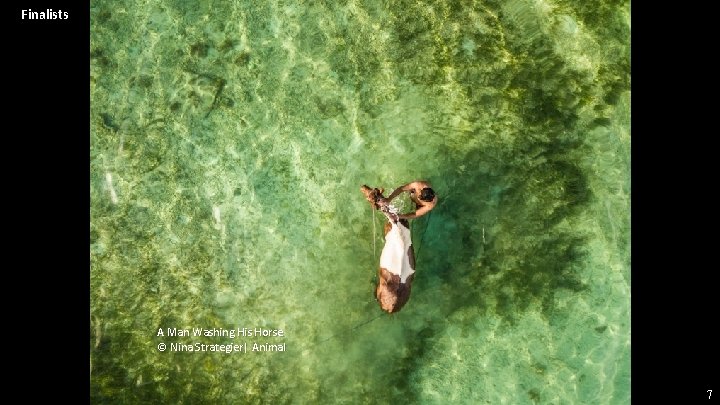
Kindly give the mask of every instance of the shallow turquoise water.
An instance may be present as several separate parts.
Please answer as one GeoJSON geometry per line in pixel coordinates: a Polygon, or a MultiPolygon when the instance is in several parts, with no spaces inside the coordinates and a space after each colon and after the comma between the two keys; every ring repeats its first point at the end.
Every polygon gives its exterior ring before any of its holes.
{"type": "Polygon", "coordinates": [[[93,403],[386,403],[390,402],[519,404],[546,403],[624,404],[630,401],[630,7],[628,2],[440,2],[191,2],[167,1],[93,1],[91,5],[91,281],[90,392],[93,403]],[[371,293],[382,244],[382,216],[373,213],[359,191],[361,183],[389,189],[415,179],[428,179],[440,196],[438,207],[412,224],[418,264],[411,300],[399,314],[384,316],[371,293]],[[285,352],[218,353],[158,351],[158,343],[285,343],[285,352]],[[284,338],[177,337],[157,336],[159,328],[282,328],[284,338]]]}

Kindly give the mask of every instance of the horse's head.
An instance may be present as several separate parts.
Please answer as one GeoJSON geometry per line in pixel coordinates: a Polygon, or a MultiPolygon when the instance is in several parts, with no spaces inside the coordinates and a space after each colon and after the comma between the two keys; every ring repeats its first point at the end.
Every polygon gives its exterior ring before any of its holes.
{"type": "Polygon", "coordinates": [[[383,194],[384,188],[371,188],[366,185],[362,185],[360,190],[365,196],[368,201],[375,209],[379,209],[379,206],[377,202],[380,198],[384,198],[383,194]]]}

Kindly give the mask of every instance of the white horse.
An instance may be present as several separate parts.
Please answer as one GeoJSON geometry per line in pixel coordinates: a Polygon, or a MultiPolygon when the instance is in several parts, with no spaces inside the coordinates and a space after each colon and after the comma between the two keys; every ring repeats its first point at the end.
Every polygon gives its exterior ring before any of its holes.
{"type": "Polygon", "coordinates": [[[393,211],[393,207],[381,201],[383,190],[362,185],[361,191],[374,208],[382,211],[389,221],[384,225],[385,243],[381,254],[378,275],[379,282],[376,288],[376,297],[382,309],[389,313],[398,312],[409,300],[412,282],[414,278],[415,268],[415,257],[412,245],[409,222],[404,219],[398,219],[397,213],[393,211]]]}

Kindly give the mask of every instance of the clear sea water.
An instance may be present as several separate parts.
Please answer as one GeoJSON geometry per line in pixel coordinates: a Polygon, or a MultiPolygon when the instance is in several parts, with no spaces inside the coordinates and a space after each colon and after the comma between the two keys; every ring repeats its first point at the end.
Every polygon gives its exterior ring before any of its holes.
{"type": "Polygon", "coordinates": [[[630,400],[630,7],[629,1],[270,1],[92,0],[91,5],[91,95],[90,396],[92,403],[213,403],[629,404],[630,400]],[[390,189],[418,178],[432,182],[441,202],[430,214],[411,223],[418,265],[410,301],[399,314],[383,314],[372,291],[382,245],[383,216],[371,210],[358,188],[363,184],[390,189]],[[159,351],[158,344],[284,343],[286,351],[236,353],[159,351]],[[218,328],[226,330],[244,328],[284,329],[285,337],[169,337],[166,329],[218,328]]]}

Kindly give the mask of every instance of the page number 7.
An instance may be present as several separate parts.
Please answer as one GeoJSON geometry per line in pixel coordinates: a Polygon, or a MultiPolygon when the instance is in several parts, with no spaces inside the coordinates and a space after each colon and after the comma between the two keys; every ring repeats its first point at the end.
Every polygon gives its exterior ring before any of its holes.
{"type": "Polygon", "coordinates": [[[709,398],[707,399],[710,399],[712,394],[712,390],[707,390],[707,391],[709,394],[709,398]]]}

